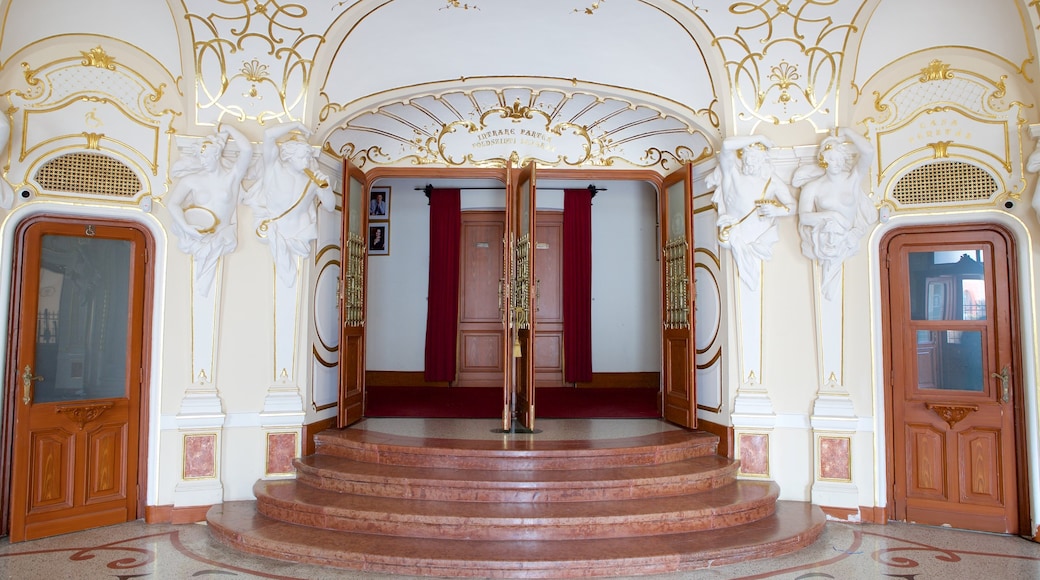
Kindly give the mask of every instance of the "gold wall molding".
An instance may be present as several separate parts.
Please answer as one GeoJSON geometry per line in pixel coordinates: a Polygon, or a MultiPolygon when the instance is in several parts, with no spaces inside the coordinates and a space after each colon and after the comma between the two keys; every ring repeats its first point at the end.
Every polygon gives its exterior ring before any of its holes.
{"type": "MultiPolygon", "coordinates": [[[[914,72],[907,70],[913,61],[903,63],[903,76],[890,80],[888,86],[867,86],[873,96],[872,103],[865,108],[862,122],[877,150],[875,165],[872,169],[872,184],[880,203],[895,210],[938,206],[991,207],[1008,199],[1019,200],[1026,186],[1023,174],[1024,158],[1022,136],[1027,110],[1033,106],[1017,99],[1007,82],[1009,71],[1001,60],[987,59],[982,52],[953,61],[930,57],[924,52],[914,57],[920,63],[914,72]],[[984,172],[995,185],[981,197],[975,193],[966,196],[951,190],[947,196],[930,193],[906,197],[904,177],[917,179],[923,174],[918,169],[937,162],[944,168],[965,167],[977,172],[984,172]],[[963,66],[962,62],[973,62],[974,70],[963,66]]],[[[914,182],[912,187],[925,192],[934,189],[929,184],[914,182]]],[[[878,79],[892,76],[879,74],[878,79]]]]}
{"type": "Polygon", "coordinates": [[[142,55],[129,46],[116,41],[98,43],[98,39],[85,37],[74,44],[42,45],[29,56],[39,56],[43,64],[21,61],[21,79],[7,93],[12,121],[12,162],[7,178],[16,188],[24,186],[41,194],[83,196],[83,192],[51,191],[36,181],[37,172],[52,160],[68,154],[89,151],[104,155],[131,169],[140,181],[141,190],[123,201],[136,202],[141,196],[164,191],[167,177],[160,169],[168,162],[174,121],[181,115],[179,96],[166,90],[175,80],[164,77],[155,79],[127,63],[137,63],[142,55]]]}

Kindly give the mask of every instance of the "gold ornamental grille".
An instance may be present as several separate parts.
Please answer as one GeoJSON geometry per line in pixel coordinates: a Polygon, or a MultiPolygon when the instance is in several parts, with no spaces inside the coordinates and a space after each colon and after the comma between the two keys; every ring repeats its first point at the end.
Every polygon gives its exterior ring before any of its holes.
{"type": "Polygon", "coordinates": [[[937,205],[954,202],[987,200],[997,192],[998,185],[991,175],[977,166],[967,163],[952,161],[944,161],[931,163],[917,168],[904,175],[893,188],[892,197],[904,205],[937,205]]]}
{"type": "Polygon", "coordinates": [[[126,165],[110,157],[95,153],[71,153],[50,160],[40,167],[36,174],[35,179],[44,190],[121,197],[133,197],[142,191],[142,185],[136,174],[126,165]]]}

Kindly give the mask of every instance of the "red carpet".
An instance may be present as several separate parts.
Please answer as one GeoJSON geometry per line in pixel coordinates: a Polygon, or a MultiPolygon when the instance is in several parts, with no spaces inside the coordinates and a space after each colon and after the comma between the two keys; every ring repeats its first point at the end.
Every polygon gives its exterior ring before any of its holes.
{"type": "MultiPolygon", "coordinates": [[[[367,387],[365,416],[372,417],[474,418],[501,418],[502,393],[500,388],[391,387],[367,387]]],[[[547,418],[653,418],[661,416],[657,406],[658,394],[656,389],[638,388],[555,388],[539,388],[536,392],[536,417],[547,418]]]]}

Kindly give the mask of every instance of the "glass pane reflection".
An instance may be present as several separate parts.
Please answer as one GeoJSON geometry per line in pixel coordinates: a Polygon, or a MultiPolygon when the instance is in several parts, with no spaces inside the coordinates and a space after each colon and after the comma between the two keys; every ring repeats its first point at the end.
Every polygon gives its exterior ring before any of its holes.
{"type": "Polygon", "coordinates": [[[130,241],[81,237],[45,235],[42,242],[37,319],[35,373],[44,379],[34,385],[34,401],[39,403],[126,397],[126,357],[128,340],[129,274],[132,245],[130,241]]]}
{"type": "Polygon", "coordinates": [[[982,249],[967,248],[961,250],[938,252],[913,252],[908,255],[911,315],[912,320],[985,320],[987,315],[986,303],[985,270],[985,253],[982,249]]]}
{"type": "Polygon", "coordinates": [[[917,337],[918,389],[958,390],[980,392],[984,390],[982,339],[982,331],[919,331],[917,337]]]}

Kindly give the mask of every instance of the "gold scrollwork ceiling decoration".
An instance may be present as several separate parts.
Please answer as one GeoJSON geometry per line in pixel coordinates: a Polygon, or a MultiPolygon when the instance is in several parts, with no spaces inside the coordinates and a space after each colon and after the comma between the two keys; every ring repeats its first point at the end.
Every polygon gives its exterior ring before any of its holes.
{"type": "Polygon", "coordinates": [[[757,2],[736,2],[730,5],[727,16],[721,17],[719,29],[732,27],[732,34],[716,36],[713,42],[723,53],[734,97],[742,110],[735,111],[737,122],[746,125],[762,121],[777,124],[809,120],[818,125],[830,125],[835,108],[838,78],[848,34],[856,29],[850,24],[859,3],[830,0],[761,0],[757,2]]]}
{"type": "MultiPolygon", "coordinates": [[[[579,92],[569,93],[555,89],[487,88],[416,97],[384,105],[346,120],[329,135],[326,150],[350,159],[358,166],[389,165],[501,166],[512,160],[515,165],[535,161],[548,166],[630,166],[668,171],[682,164],[708,158],[715,152],[703,129],[646,105],[579,92]]],[[[321,113],[323,119],[342,111],[339,105],[329,103],[321,113]]]]}
{"type": "Polygon", "coordinates": [[[187,0],[187,18],[191,28],[195,58],[196,78],[197,121],[201,124],[217,124],[227,115],[240,120],[251,119],[263,124],[269,122],[301,121],[305,114],[305,100],[315,52],[325,39],[321,34],[305,32],[310,29],[322,29],[328,18],[308,9],[306,3],[280,3],[273,0],[224,0],[217,5],[200,0],[187,0]]]}

